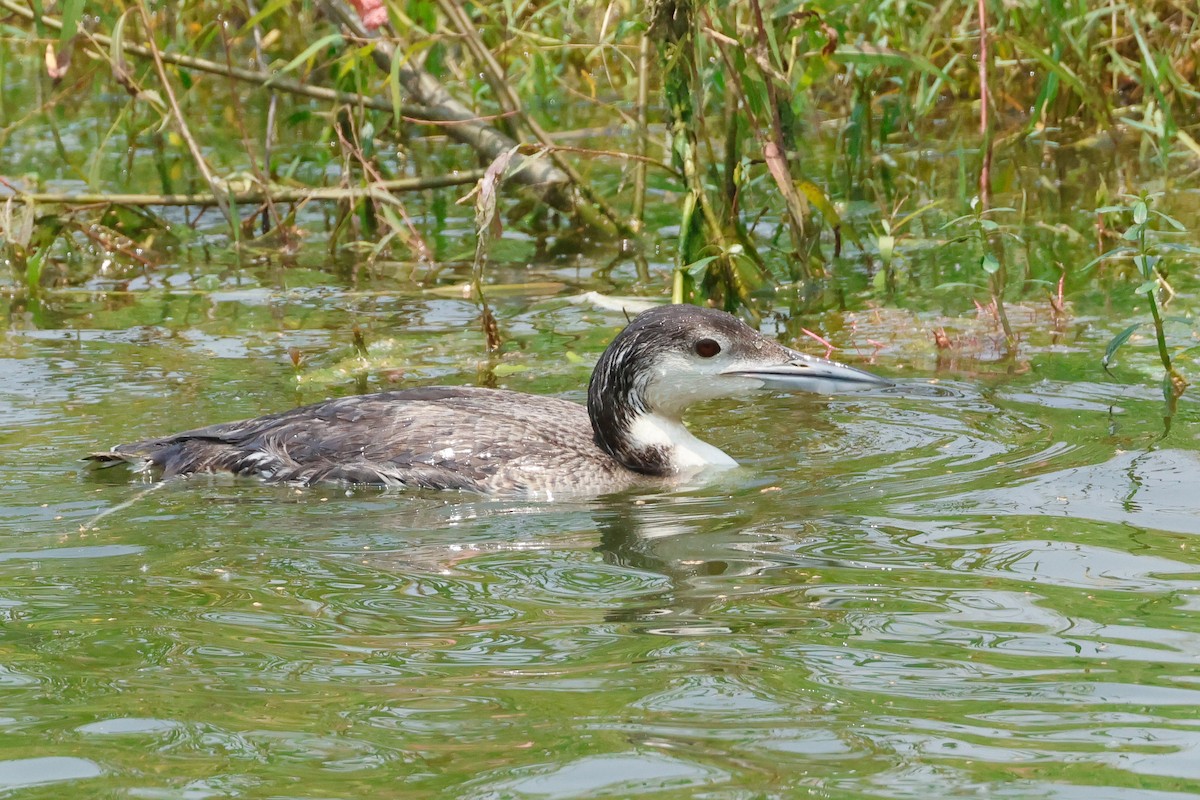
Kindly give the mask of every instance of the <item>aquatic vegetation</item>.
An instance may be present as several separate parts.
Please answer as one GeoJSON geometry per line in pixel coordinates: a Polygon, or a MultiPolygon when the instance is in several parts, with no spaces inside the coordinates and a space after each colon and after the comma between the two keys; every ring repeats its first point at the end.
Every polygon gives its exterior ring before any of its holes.
{"type": "MultiPolygon", "coordinates": [[[[1123,223],[1127,218],[1132,222],[1119,234],[1120,244],[1099,256],[1084,268],[1089,269],[1102,262],[1128,258],[1136,268],[1136,274],[1142,281],[1134,291],[1144,296],[1149,310],[1158,356],[1164,370],[1163,393],[1168,405],[1167,418],[1174,413],[1175,404],[1188,384],[1171,355],[1163,312],[1176,294],[1168,278],[1169,262],[1182,256],[1200,256],[1200,247],[1182,242],[1169,240],[1157,235],[1163,226],[1176,233],[1187,233],[1187,228],[1178,220],[1152,207],[1156,196],[1145,194],[1126,198],[1127,204],[1105,206],[1097,209],[1097,215],[1114,215],[1123,223]]],[[[1135,323],[1116,335],[1108,345],[1103,361],[1105,368],[1110,367],[1120,347],[1148,323],[1135,323]]],[[[1195,319],[1175,318],[1173,322],[1180,324],[1190,331],[1195,329],[1195,319]]],[[[1195,346],[1184,350],[1196,351],[1195,346]]]]}
{"type": "MultiPolygon", "coordinates": [[[[1125,192],[1158,191],[1163,180],[1192,184],[1196,160],[1198,14],[1186,2],[1141,2],[1092,8],[1082,3],[749,3],[459,4],[438,0],[361,4],[291,0],[233,6],[199,0],[156,9],[137,1],[93,10],[74,0],[55,7],[0,0],[8,36],[0,45],[6,123],[0,129],[4,191],[16,206],[3,220],[12,290],[48,297],[111,274],[152,274],[166,264],[227,249],[238,264],[320,248],[378,271],[394,263],[440,265],[467,255],[447,232],[474,223],[455,204],[473,183],[493,181],[471,260],[481,309],[490,268],[520,236],[539,249],[580,250],[590,241],[609,242],[615,264],[633,262],[641,290],[763,315],[885,304],[984,304],[993,309],[1011,349],[1020,343],[1004,312],[1008,303],[1099,288],[1098,272],[1078,269],[1080,245],[1092,232],[1091,199],[1113,184],[1125,192]]],[[[1166,192],[1161,211],[1197,229],[1166,192]]],[[[493,350],[503,337],[485,309],[483,330],[493,350]]]]}

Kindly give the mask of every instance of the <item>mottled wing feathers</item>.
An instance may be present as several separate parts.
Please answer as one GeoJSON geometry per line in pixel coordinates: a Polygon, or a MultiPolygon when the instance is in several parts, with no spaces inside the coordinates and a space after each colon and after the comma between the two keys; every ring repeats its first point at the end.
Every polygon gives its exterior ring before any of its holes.
{"type": "Polygon", "coordinates": [[[538,491],[573,485],[582,477],[611,480],[617,469],[594,444],[586,410],[580,405],[553,398],[477,388],[437,387],[342,398],[245,421],[214,425],[163,438],[122,445],[92,458],[104,462],[121,460],[161,470],[164,477],[197,472],[226,472],[258,476],[271,481],[305,484],[335,482],[488,491],[538,491]]]}

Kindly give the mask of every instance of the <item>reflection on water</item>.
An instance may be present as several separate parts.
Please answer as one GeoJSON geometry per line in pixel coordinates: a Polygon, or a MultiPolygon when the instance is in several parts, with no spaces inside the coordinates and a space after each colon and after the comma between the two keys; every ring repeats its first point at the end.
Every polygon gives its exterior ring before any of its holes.
{"type": "Polygon", "coordinates": [[[1190,796],[1200,785],[1200,572],[1191,537],[1200,532],[1200,498],[1183,483],[1200,473],[1196,443],[1183,423],[1164,441],[1154,391],[1029,374],[996,385],[965,380],[844,398],[765,397],[760,404],[715,404],[695,414],[706,435],[747,465],[704,486],[549,506],[452,495],[292,489],[201,478],[146,493],[125,478],[79,478],[75,457],[130,435],[254,413],[295,401],[262,374],[275,368],[230,347],[220,363],[183,359],[198,337],[136,345],[105,336],[63,342],[27,336],[0,362],[0,375],[21,375],[2,395],[21,431],[0,437],[0,742],[0,790],[142,797],[361,797],[393,793],[398,780],[413,797],[755,796],[1163,798],[1190,796]],[[188,402],[162,403],[164,386],[188,402]]]}

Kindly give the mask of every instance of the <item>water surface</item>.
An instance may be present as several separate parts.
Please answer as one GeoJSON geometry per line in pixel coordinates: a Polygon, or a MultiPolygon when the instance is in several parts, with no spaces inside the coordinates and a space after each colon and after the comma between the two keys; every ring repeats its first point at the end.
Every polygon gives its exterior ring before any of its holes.
{"type": "MultiPolygon", "coordinates": [[[[1147,382],[1116,382],[1096,365],[1115,324],[1077,323],[1068,348],[1031,335],[1017,369],[984,360],[972,370],[946,370],[903,349],[913,337],[895,329],[870,366],[906,384],[894,394],[821,398],[764,395],[759,403],[710,403],[691,414],[694,429],[743,460],[744,467],[702,487],[549,505],[452,494],[293,489],[203,478],[153,488],[125,474],[81,475],[78,457],[120,441],[255,414],[354,390],[356,382],[297,384],[289,347],[311,357],[301,374],[337,368],[352,320],[404,341],[404,374],[369,376],[368,387],[479,380],[482,359],[469,302],[404,293],[296,292],[269,286],[220,295],[147,294],[119,309],[88,296],[35,323],[9,305],[9,330],[0,341],[0,619],[0,792],[26,797],[354,797],[581,798],[915,797],[1170,798],[1200,793],[1200,516],[1198,407],[1187,395],[1165,436],[1160,393],[1147,382]]],[[[570,303],[557,298],[500,301],[501,324],[516,342],[498,385],[580,399],[590,366],[622,315],[570,303]]]]}

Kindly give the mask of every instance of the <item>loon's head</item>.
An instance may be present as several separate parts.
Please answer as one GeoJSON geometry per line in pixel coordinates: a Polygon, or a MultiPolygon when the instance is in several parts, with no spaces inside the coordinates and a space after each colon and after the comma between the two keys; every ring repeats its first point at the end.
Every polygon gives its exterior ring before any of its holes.
{"type": "Polygon", "coordinates": [[[762,388],[830,393],[891,385],[888,381],[852,367],[792,350],[761,334],[727,312],[687,305],[672,305],[648,310],[637,316],[610,344],[596,364],[589,387],[588,407],[597,444],[627,468],[650,475],[670,475],[711,466],[732,466],[736,463],[722,451],[697,439],[681,424],[682,413],[690,404],[704,400],[745,395],[762,388]]]}

